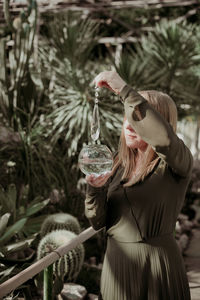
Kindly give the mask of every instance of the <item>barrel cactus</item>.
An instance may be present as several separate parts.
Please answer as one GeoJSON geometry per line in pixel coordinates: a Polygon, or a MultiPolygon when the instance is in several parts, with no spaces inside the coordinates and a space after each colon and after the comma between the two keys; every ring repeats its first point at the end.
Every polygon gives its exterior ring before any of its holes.
{"type": "Polygon", "coordinates": [[[47,217],[44,221],[41,227],[41,232],[40,232],[42,237],[46,235],[46,234],[56,230],[66,230],[76,233],[74,234],[79,234],[81,230],[80,225],[76,217],[66,213],[57,213],[47,217]]]}
{"type": "MultiPolygon", "coordinates": [[[[71,250],[63,256],[53,264],[53,271],[55,276],[60,278],[65,279],[65,282],[71,282],[75,281],[82,267],[84,260],[84,256],[85,252],[82,243],[75,248],[71,250]]],[[[57,230],[49,233],[42,238],[38,246],[37,258],[40,259],[58,248],[71,240],[77,236],[76,234],[70,231],[64,230],[57,230]]]]}

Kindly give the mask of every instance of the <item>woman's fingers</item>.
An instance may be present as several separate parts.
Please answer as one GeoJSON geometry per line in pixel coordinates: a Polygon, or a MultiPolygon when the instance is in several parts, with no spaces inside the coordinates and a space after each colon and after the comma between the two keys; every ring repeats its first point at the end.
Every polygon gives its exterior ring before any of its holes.
{"type": "Polygon", "coordinates": [[[86,176],[86,181],[91,185],[95,187],[100,187],[104,185],[110,176],[111,174],[111,172],[106,172],[108,173],[97,176],[93,174],[89,175],[86,176]]]}
{"type": "Polygon", "coordinates": [[[99,177],[91,177],[88,179],[86,179],[88,183],[89,183],[94,186],[100,186],[104,184],[104,178],[101,176],[97,176],[99,177]]]}
{"type": "Polygon", "coordinates": [[[97,87],[106,87],[111,89],[111,87],[109,83],[111,75],[109,71],[105,71],[100,73],[95,77],[95,78],[93,82],[97,87]]]}
{"type": "Polygon", "coordinates": [[[105,71],[100,73],[95,77],[95,78],[93,82],[97,87],[105,87],[118,94],[122,89],[124,87],[125,83],[116,71],[105,71]]]}
{"type": "Polygon", "coordinates": [[[108,88],[112,90],[108,83],[105,81],[99,81],[97,84],[98,87],[104,87],[108,88]]]}

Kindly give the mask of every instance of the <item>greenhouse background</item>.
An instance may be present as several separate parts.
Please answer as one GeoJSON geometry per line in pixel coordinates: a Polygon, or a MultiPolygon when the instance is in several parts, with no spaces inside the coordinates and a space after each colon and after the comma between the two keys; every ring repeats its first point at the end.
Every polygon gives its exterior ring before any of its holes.
{"type": "MultiPolygon", "coordinates": [[[[137,90],[155,89],[168,93],[174,100],[177,106],[179,119],[177,132],[192,152],[194,159],[194,166],[184,205],[177,221],[176,238],[185,261],[191,290],[192,300],[200,299],[200,101],[200,2],[164,0],[106,1],[9,0],[0,1],[0,205],[0,285],[15,276],[61,245],[60,240],[67,242],[76,237],[90,226],[84,214],[84,205],[86,181],[78,166],[78,156],[84,144],[91,143],[90,126],[94,106],[95,90],[92,80],[102,70],[116,70],[127,83],[137,90]],[[59,230],[60,238],[54,234],[55,230],[59,230]]],[[[54,287],[52,299],[97,299],[99,288],[101,270],[105,247],[104,232],[100,231],[54,263],[51,276],[54,287]]],[[[114,154],[117,148],[123,117],[123,106],[118,96],[112,94],[106,89],[101,89],[99,93],[100,133],[100,142],[108,146],[114,154]]],[[[44,295],[43,272],[41,272],[10,293],[3,299],[43,299],[44,295]]]]}

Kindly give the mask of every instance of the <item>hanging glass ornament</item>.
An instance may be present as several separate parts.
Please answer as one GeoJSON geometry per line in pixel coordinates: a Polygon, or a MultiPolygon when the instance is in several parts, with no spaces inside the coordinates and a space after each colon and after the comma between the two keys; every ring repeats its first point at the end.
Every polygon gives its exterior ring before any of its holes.
{"type": "Polygon", "coordinates": [[[83,146],[83,147],[79,155],[78,161],[80,169],[84,174],[89,175],[93,174],[97,176],[104,174],[110,171],[111,171],[113,163],[112,153],[106,145],[96,144],[97,140],[99,139],[100,131],[100,123],[98,103],[99,92],[99,88],[97,87],[96,86],[95,95],[95,102],[92,116],[91,127],[91,138],[94,144],[90,145],[83,146]]]}
{"type": "Polygon", "coordinates": [[[113,162],[111,150],[110,152],[109,148],[105,145],[101,145],[98,144],[94,145],[87,145],[83,147],[79,155],[79,165],[80,169],[84,174],[89,175],[93,174],[97,176],[104,174],[108,173],[107,172],[111,171],[113,162]]]}
{"type": "Polygon", "coordinates": [[[98,140],[100,133],[100,125],[99,114],[98,99],[99,93],[99,89],[100,88],[96,87],[95,94],[95,103],[92,116],[91,127],[91,137],[94,142],[98,140]]]}

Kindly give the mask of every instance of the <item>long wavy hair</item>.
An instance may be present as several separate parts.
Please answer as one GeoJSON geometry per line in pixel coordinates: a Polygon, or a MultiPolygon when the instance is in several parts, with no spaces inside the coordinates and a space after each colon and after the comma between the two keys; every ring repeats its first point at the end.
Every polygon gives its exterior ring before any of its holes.
{"type": "MultiPolygon", "coordinates": [[[[124,167],[124,171],[121,179],[126,181],[125,186],[130,186],[139,181],[141,181],[153,170],[157,163],[159,159],[157,153],[153,150],[152,146],[148,144],[147,148],[146,148],[142,162],[137,169],[137,174],[136,171],[136,165],[137,149],[132,149],[127,146],[124,134],[124,127],[123,125],[117,154],[114,161],[112,172],[114,174],[117,168],[120,166],[124,167]]],[[[151,90],[147,91],[142,91],[138,92],[141,96],[145,98],[163,117],[173,128],[174,132],[176,132],[177,122],[177,111],[176,106],[174,102],[171,97],[164,93],[158,91],[151,90]]]]}

